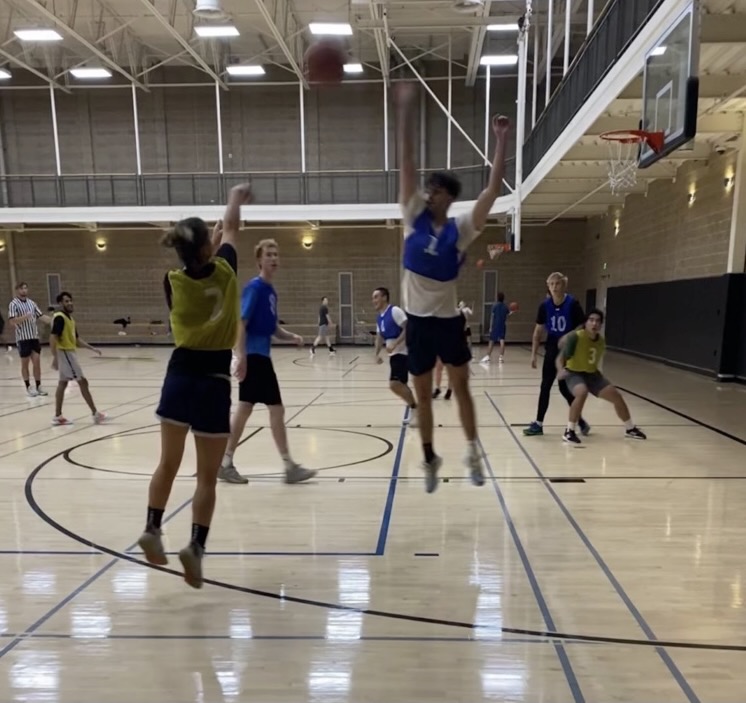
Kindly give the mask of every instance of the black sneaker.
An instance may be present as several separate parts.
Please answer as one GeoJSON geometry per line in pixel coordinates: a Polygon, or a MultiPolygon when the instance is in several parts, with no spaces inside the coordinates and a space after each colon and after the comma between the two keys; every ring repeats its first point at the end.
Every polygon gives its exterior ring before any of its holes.
{"type": "Polygon", "coordinates": [[[581,444],[581,440],[578,437],[575,431],[570,429],[566,429],[563,435],[563,441],[570,443],[581,444]]]}
{"type": "Polygon", "coordinates": [[[434,389],[432,396],[433,399],[437,399],[441,393],[440,388],[435,388],[437,389],[434,389]]]}
{"type": "Polygon", "coordinates": [[[625,435],[626,437],[634,439],[645,440],[647,439],[646,435],[639,429],[637,427],[633,427],[632,429],[626,430],[625,435]]]}
{"type": "Polygon", "coordinates": [[[450,400],[450,399],[452,395],[452,389],[450,388],[448,388],[444,396],[444,400],[450,400]]]}
{"type": "Polygon", "coordinates": [[[588,436],[591,430],[591,426],[582,418],[578,421],[578,424],[580,431],[583,436],[588,436]]]}

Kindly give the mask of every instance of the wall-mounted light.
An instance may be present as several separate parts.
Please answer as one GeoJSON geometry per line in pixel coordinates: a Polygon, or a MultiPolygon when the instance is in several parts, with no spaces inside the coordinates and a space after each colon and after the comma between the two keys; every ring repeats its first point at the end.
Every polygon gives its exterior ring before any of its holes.
{"type": "Polygon", "coordinates": [[[696,199],[696,191],[692,190],[691,190],[688,195],[687,201],[689,206],[693,205],[696,199]]]}
{"type": "Polygon", "coordinates": [[[103,238],[97,238],[95,245],[98,251],[105,251],[107,247],[107,243],[105,239],[103,238]]]}
{"type": "Polygon", "coordinates": [[[4,252],[6,244],[5,246],[5,240],[0,240],[0,252],[4,252]]]}
{"type": "Polygon", "coordinates": [[[620,229],[620,220],[616,219],[614,223],[614,237],[618,236],[620,229]]]}
{"type": "Polygon", "coordinates": [[[314,242],[314,238],[310,235],[304,235],[301,241],[302,245],[305,249],[310,250],[313,246],[314,242]]]}
{"type": "Polygon", "coordinates": [[[734,187],[735,181],[735,177],[733,173],[730,173],[725,175],[724,182],[724,188],[728,193],[734,187]]]}

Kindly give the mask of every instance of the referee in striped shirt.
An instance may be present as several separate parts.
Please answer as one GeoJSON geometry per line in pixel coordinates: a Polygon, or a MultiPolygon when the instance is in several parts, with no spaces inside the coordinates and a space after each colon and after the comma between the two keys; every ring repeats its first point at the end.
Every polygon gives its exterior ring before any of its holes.
{"type": "Polygon", "coordinates": [[[21,360],[22,377],[26,387],[27,394],[32,397],[49,395],[41,388],[41,363],[40,358],[41,350],[37,322],[38,318],[50,325],[52,320],[42,313],[37,304],[28,297],[28,286],[24,281],[16,285],[16,297],[10,302],[8,315],[10,324],[15,328],[16,342],[21,360]],[[31,387],[29,377],[29,361],[32,365],[35,382],[35,388],[31,387]]]}

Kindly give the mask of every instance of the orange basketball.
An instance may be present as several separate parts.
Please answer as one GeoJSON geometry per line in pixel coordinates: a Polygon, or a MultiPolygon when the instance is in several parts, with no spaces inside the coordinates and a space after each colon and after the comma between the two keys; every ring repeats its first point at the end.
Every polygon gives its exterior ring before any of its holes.
{"type": "Polygon", "coordinates": [[[511,312],[515,312],[518,311],[519,307],[518,303],[516,302],[512,302],[509,304],[509,308],[511,312]]]}
{"type": "Polygon", "coordinates": [[[346,59],[346,53],[342,44],[338,41],[330,39],[325,39],[314,43],[307,49],[304,59],[306,77],[310,83],[337,84],[342,81],[344,74],[344,66],[346,59]]]}

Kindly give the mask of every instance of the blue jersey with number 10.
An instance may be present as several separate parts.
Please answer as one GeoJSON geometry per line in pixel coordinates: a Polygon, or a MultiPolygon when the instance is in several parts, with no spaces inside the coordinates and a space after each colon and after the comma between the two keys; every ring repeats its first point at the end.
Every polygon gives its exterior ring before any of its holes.
{"type": "Polygon", "coordinates": [[[546,319],[545,326],[548,336],[558,338],[572,330],[571,310],[575,299],[571,295],[566,295],[564,300],[558,307],[550,296],[544,303],[546,310],[546,319]]]}

